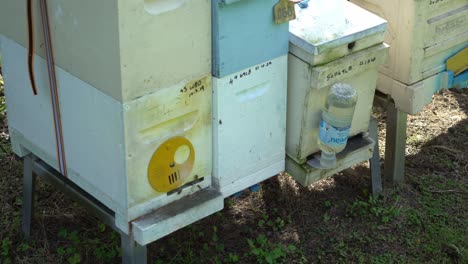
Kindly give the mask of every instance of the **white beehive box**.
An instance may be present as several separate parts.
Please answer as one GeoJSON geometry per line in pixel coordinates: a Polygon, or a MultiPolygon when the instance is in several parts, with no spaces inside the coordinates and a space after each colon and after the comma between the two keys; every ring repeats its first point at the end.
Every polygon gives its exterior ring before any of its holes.
{"type": "MultiPolygon", "coordinates": [[[[124,0],[106,1],[84,0],[76,1],[48,0],[52,39],[55,56],[55,63],[64,70],[119,101],[128,101],[185,80],[195,79],[211,72],[211,3],[207,0],[124,0]]],[[[27,48],[26,1],[0,0],[0,33],[27,48]]],[[[36,51],[40,56],[45,57],[39,1],[33,1],[36,44],[36,51]]]]}
{"type": "MultiPolygon", "coordinates": [[[[57,79],[68,178],[115,212],[116,224],[124,233],[132,234],[140,244],[145,244],[219,210],[224,206],[221,194],[211,191],[212,151],[212,122],[211,46],[210,1],[79,1],[56,1],[50,0],[49,9],[55,55],[57,79]],[[166,214],[143,223],[131,222],[150,213],[156,213],[170,205],[209,191],[211,194],[196,199],[195,211],[180,212],[169,219],[166,214]],[[185,19],[189,14],[198,16],[193,21],[185,19]]],[[[23,157],[31,152],[58,170],[55,135],[46,62],[42,57],[44,53],[40,16],[35,5],[36,41],[35,72],[38,95],[33,95],[28,76],[27,63],[25,12],[24,1],[2,1],[0,3],[0,39],[10,135],[15,153],[23,157]]]]}
{"type": "Polygon", "coordinates": [[[380,16],[388,21],[389,27],[384,41],[390,45],[389,62],[380,69],[381,74],[378,83],[378,90],[390,95],[395,101],[396,107],[400,110],[412,114],[419,112],[427,104],[432,100],[432,95],[441,88],[442,80],[442,74],[445,70],[445,61],[468,45],[468,30],[466,26],[468,22],[468,2],[464,0],[399,0],[395,1],[377,0],[352,0],[352,2],[380,16]]]}
{"type": "MultiPolygon", "coordinates": [[[[368,131],[369,122],[376,84],[378,67],[386,61],[388,45],[382,44],[386,24],[384,20],[344,0],[344,17],[337,17],[345,22],[342,26],[330,29],[336,30],[322,32],[321,29],[326,28],[330,20],[324,20],[320,13],[315,10],[312,4],[306,9],[297,10],[297,20],[290,22],[290,47],[288,73],[287,137],[286,150],[289,157],[299,164],[303,164],[310,155],[319,151],[317,140],[321,113],[330,88],[334,83],[343,82],[351,85],[358,91],[358,100],[351,128],[350,137],[368,131]]],[[[332,23],[339,23],[337,19],[332,23]]]]}
{"type": "Polygon", "coordinates": [[[288,23],[275,24],[274,8],[278,0],[212,0],[213,54],[213,174],[214,184],[225,197],[249,187],[283,171],[285,162],[286,90],[288,39],[288,23]]]}
{"type": "Polygon", "coordinates": [[[284,170],[285,149],[286,112],[287,59],[287,55],[279,57],[226,76],[222,78],[213,78],[213,139],[213,174],[215,185],[220,189],[224,196],[228,196],[277,174],[284,170]]]}

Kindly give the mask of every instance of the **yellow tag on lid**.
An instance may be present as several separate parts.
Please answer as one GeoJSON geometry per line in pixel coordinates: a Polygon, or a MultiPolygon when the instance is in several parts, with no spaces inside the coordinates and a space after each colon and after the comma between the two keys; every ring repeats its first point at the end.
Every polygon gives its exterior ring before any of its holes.
{"type": "Polygon", "coordinates": [[[295,19],[296,18],[295,9],[295,3],[290,1],[291,0],[280,0],[274,7],[274,19],[276,24],[281,24],[295,19]]]}

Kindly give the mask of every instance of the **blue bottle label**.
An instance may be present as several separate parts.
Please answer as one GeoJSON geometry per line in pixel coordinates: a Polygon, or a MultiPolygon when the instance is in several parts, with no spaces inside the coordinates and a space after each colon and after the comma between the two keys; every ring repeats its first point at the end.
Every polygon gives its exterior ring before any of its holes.
{"type": "Polygon", "coordinates": [[[326,123],[323,119],[320,122],[319,134],[319,138],[322,142],[331,147],[334,148],[342,147],[346,145],[348,137],[349,137],[350,130],[350,126],[346,127],[335,127],[326,123]]]}

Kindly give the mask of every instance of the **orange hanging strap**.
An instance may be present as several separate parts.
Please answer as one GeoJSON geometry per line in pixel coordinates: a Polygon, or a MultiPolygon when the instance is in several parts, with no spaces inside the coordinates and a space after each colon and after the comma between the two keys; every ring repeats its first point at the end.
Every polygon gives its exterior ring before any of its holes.
{"type": "Polygon", "coordinates": [[[58,160],[58,165],[60,173],[66,177],[67,175],[67,170],[65,154],[64,141],[63,137],[60,106],[55,67],[50,28],[49,21],[47,4],[46,0],[40,0],[40,5],[44,35],[47,63],[52,105],[54,123],[56,143],[56,147],[58,160]]]}
{"type": "Polygon", "coordinates": [[[37,90],[35,81],[34,70],[34,38],[33,15],[32,0],[26,0],[27,14],[27,20],[28,42],[28,69],[30,81],[34,96],[35,95],[37,95],[37,90]]]}

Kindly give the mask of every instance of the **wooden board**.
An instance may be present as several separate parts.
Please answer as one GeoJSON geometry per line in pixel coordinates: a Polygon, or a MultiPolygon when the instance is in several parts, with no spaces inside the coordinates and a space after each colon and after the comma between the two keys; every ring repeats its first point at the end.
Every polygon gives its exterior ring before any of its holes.
{"type": "MultiPolygon", "coordinates": [[[[86,0],[74,1],[48,0],[52,39],[56,65],[118,101],[128,101],[174,84],[183,80],[196,78],[209,73],[211,69],[211,2],[206,0],[177,0],[173,1],[163,0],[132,0],[104,1],[86,0]]],[[[26,1],[16,1],[2,0],[0,4],[0,33],[27,48],[26,17],[26,1]]],[[[44,58],[43,35],[38,1],[34,1],[34,19],[37,54],[44,58]]]]}
{"type": "Polygon", "coordinates": [[[287,55],[251,67],[222,78],[214,78],[213,83],[214,94],[213,121],[213,173],[215,185],[220,189],[224,196],[228,196],[236,192],[240,191],[279,173],[284,169],[286,126],[287,55]]]}
{"type": "Polygon", "coordinates": [[[391,46],[389,62],[381,69],[382,73],[393,78],[398,81],[407,85],[411,85],[428,77],[424,72],[433,69],[438,69],[432,75],[438,74],[445,69],[440,67],[451,55],[451,49],[456,46],[468,43],[468,30],[466,26],[468,22],[468,4],[466,0],[447,0],[441,1],[425,0],[398,0],[394,1],[380,0],[350,0],[354,3],[380,16],[388,21],[389,27],[384,41],[391,46]],[[443,59],[434,59],[435,56],[443,59]]]}
{"type": "Polygon", "coordinates": [[[213,9],[213,76],[220,78],[234,73],[246,68],[287,54],[288,50],[288,23],[275,24],[273,13],[273,9],[279,0],[211,0],[213,9]]]}
{"type": "Polygon", "coordinates": [[[332,169],[317,169],[311,166],[306,163],[300,164],[288,157],[286,160],[286,172],[302,185],[307,186],[320,180],[331,176],[337,173],[353,166],[359,163],[369,160],[372,156],[375,142],[371,139],[360,136],[355,137],[350,139],[345,149],[337,155],[337,166],[332,169]]]}
{"type": "Polygon", "coordinates": [[[324,64],[383,42],[384,34],[387,27],[386,21],[375,15],[347,1],[337,0],[338,1],[319,0],[310,2],[306,9],[296,8],[297,12],[297,19],[290,23],[290,47],[289,52],[313,66],[324,64]],[[341,7],[342,13],[334,9],[341,7]]]}

